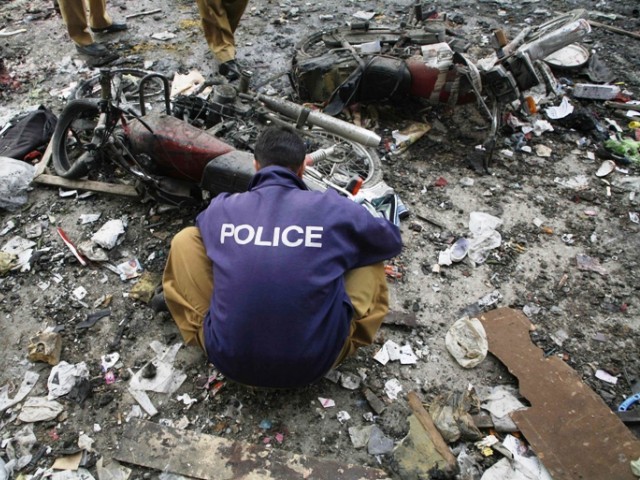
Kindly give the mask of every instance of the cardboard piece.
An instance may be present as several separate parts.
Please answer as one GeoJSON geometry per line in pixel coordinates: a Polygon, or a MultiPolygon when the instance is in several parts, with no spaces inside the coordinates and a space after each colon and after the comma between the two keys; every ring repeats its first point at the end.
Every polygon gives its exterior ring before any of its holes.
{"type": "Polygon", "coordinates": [[[529,335],[532,325],[524,313],[508,308],[500,308],[481,315],[480,319],[486,331],[489,343],[489,351],[504,363],[512,374],[518,377],[520,394],[532,404],[530,408],[512,413],[511,417],[553,478],[568,480],[592,478],[604,479],[631,480],[635,479],[630,468],[630,462],[640,457],[640,443],[599,396],[586,385],[575,371],[560,358],[555,356],[545,357],[542,350],[532,343],[529,335]]]}
{"type": "Polygon", "coordinates": [[[300,455],[277,449],[267,449],[262,445],[256,445],[209,435],[162,426],[148,421],[134,420],[126,426],[114,457],[118,461],[139,465],[165,472],[183,475],[199,479],[220,480],[243,478],[262,479],[339,478],[343,480],[356,479],[388,479],[386,473],[381,470],[300,455]]]}
{"type": "Polygon", "coordinates": [[[72,470],[74,471],[78,469],[82,460],[83,454],[82,450],[74,454],[60,457],[56,458],[51,468],[55,470],[72,470]]]}

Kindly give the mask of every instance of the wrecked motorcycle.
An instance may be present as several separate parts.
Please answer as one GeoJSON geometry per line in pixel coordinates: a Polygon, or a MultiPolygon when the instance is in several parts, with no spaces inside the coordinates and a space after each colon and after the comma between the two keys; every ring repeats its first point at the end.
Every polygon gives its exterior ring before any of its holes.
{"type": "Polygon", "coordinates": [[[375,149],[381,138],[373,132],[284,100],[247,91],[243,93],[229,84],[217,85],[206,99],[193,95],[170,98],[169,79],[158,73],[149,73],[134,83],[138,101],[136,109],[131,102],[130,89],[124,88],[132,72],[105,69],[100,71],[94,90],[99,92],[100,99],[75,99],[69,102],[59,117],[52,141],[52,160],[55,171],[60,176],[72,179],[86,177],[110,182],[124,173],[127,178],[134,179],[137,191],[164,203],[179,205],[196,204],[217,193],[245,191],[254,174],[252,148],[260,131],[270,125],[289,125],[297,129],[304,140],[309,153],[304,180],[311,189],[322,190],[333,188],[346,195],[354,195],[359,188],[371,188],[383,182],[380,161],[375,149]],[[164,105],[162,111],[148,112],[150,96],[161,94],[164,105]]]}
{"type": "Polygon", "coordinates": [[[522,109],[534,110],[535,106],[525,95],[526,91],[543,82],[549,91],[553,91],[554,80],[550,68],[543,60],[551,54],[578,41],[590,31],[586,10],[576,9],[537,26],[524,28],[509,42],[505,31],[494,30],[494,51],[485,58],[474,60],[466,52],[468,44],[448,29],[446,15],[435,19],[423,18],[420,4],[415,4],[412,25],[397,29],[372,26],[367,22],[311,34],[298,44],[292,63],[290,81],[300,101],[324,104],[323,112],[332,115],[340,113],[344,107],[360,102],[384,101],[395,98],[420,98],[432,103],[456,105],[476,102],[491,124],[491,132],[485,143],[489,151],[483,166],[487,169],[502,112],[506,106],[518,100],[522,109]]]}

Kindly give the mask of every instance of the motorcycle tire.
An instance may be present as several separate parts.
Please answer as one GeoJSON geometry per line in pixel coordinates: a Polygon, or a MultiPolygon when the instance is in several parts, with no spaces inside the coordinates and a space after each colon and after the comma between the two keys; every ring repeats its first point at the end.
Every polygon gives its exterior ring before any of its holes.
{"type": "Polygon", "coordinates": [[[74,100],[69,102],[58,118],[52,139],[52,162],[56,174],[64,178],[76,179],[81,178],[87,174],[86,170],[78,167],[74,168],[76,161],[80,156],[88,151],[86,145],[90,143],[93,137],[93,133],[99,117],[99,110],[96,102],[88,100],[74,100]]]}
{"type": "MultiPolygon", "coordinates": [[[[116,104],[137,104],[139,101],[139,83],[141,79],[154,72],[140,69],[126,68],[110,70],[113,76],[111,83],[112,87],[112,97],[116,104]]],[[[71,99],[101,99],[100,73],[80,82],[72,92],[71,99]]],[[[164,90],[163,84],[159,79],[155,78],[150,80],[146,85],[143,97],[147,101],[155,97],[162,97],[164,90]]]]}
{"type": "Polygon", "coordinates": [[[363,181],[363,188],[371,188],[383,181],[382,165],[379,155],[374,148],[366,147],[343,137],[320,129],[313,129],[304,133],[304,137],[308,142],[308,153],[321,149],[335,147],[332,155],[325,159],[314,162],[313,167],[322,174],[324,178],[334,184],[344,188],[355,175],[359,176],[363,181]]]}
{"type": "MultiPolygon", "coordinates": [[[[330,31],[318,31],[311,34],[299,41],[295,47],[295,57],[303,59],[308,58],[318,57],[336,49],[345,50],[341,43],[342,39],[352,46],[357,46],[363,43],[373,42],[377,40],[385,44],[393,44],[397,42],[407,34],[407,32],[381,27],[368,30],[354,30],[347,28],[340,28],[330,31]]],[[[422,30],[411,30],[414,34],[422,40],[419,44],[425,43],[425,36],[429,36],[422,30]]],[[[426,41],[426,43],[434,43],[436,39],[431,39],[432,42],[426,41]]]]}

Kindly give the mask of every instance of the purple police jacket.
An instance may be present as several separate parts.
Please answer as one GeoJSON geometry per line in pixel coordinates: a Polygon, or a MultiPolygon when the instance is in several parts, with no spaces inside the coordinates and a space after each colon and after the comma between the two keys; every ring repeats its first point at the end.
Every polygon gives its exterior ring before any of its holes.
{"type": "Polygon", "coordinates": [[[312,383],[328,372],[348,337],[353,308],[345,291],[343,275],[349,270],[381,261],[401,253],[402,243],[399,229],[386,219],[374,217],[363,207],[331,190],[324,192],[310,191],[294,173],[283,167],[271,166],[257,172],[247,193],[221,194],[214,198],[207,209],[198,215],[196,223],[200,230],[208,256],[213,262],[214,290],[204,325],[205,344],[209,360],[228,378],[248,385],[268,387],[294,387],[312,383]]]}

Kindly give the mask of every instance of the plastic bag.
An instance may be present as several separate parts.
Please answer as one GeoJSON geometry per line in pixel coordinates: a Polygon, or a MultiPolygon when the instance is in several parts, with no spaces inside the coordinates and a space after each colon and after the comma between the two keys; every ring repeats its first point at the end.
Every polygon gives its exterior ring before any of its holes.
{"type": "Polygon", "coordinates": [[[446,346],[448,350],[461,366],[465,368],[473,368],[483,361],[487,354],[488,350],[488,343],[485,330],[480,321],[476,318],[470,318],[466,316],[455,322],[446,334],[445,339],[446,346]]]}
{"type": "Polygon", "coordinates": [[[22,161],[6,157],[0,157],[0,207],[12,211],[16,210],[27,202],[27,190],[33,179],[35,174],[35,167],[22,161]]]}
{"type": "Polygon", "coordinates": [[[604,142],[604,145],[606,149],[614,153],[629,158],[632,162],[640,163],[640,142],[634,140],[629,138],[622,139],[610,139],[604,142]]]}
{"type": "Polygon", "coordinates": [[[438,396],[430,403],[429,412],[435,425],[442,436],[447,443],[453,443],[460,439],[467,441],[474,441],[482,438],[482,434],[475,425],[470,411],[479,411],[479,402],[475,393],[471,388],[463,392],[449,392],[438,396]]]}

